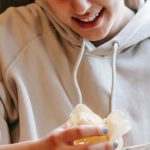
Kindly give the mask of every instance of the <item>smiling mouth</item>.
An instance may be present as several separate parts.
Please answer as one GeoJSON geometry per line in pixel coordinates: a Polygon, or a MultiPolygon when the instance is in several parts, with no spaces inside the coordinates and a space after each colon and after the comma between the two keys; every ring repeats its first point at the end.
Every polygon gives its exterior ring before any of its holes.
{"type": "Polygon", "coordinates": [[[81,21],[86,23],[94,21],[99,15],[101,13],[99,12],[94,15],[88,18],[84,19],[78,19],[81,21]]]}
{"type": "Polygon", "coordinates": [[[94,15],[90,17],[85,19],[81,19],[73,17],[72,18],[77,24],[79,26],[83,28],[90,28],[96,26],[100,21],[103,15],[104,9],[103,9],[94,15]]]}

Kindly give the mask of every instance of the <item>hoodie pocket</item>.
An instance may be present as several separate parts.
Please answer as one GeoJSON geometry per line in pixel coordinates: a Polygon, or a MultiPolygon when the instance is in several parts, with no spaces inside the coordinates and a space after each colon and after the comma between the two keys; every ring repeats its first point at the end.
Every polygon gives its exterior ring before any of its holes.
{"type": "Polygon", "coordinates": [[[150,143],[146,143],[146,144],[135,145],[133,146],[126,147],[122,150],[150,150],[150,143]]]}

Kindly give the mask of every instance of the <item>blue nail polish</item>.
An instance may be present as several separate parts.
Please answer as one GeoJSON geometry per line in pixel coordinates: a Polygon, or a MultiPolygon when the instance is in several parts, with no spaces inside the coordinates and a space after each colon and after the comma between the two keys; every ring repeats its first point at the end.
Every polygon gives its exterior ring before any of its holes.
{"type": "Polygon", "coordinates": [[[104,127],[102,130],[104,134],[107,134],[109,130],[108,128],[104,127]]]}
{"type": "Polygon", "coordinates": [[[118,142],[114,141],[116,142],[113,142],[113,147],[115,150],[118,146],[119,145],[118,142]]]}

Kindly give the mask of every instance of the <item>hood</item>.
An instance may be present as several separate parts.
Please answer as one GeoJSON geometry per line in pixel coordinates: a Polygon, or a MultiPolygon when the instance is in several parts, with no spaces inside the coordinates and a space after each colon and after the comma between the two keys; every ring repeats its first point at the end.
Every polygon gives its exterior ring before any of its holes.
{"type": "Polygon", "coordinates": [[[82,59],[84,53],[86,53],[90,55],[106,55],[111,54],[112,56],[112,79],[111,98],[110,103],[111,101],[110,107],[111,105],[110,111],[114,111],[114,107],[113,104],[115,104],[114,99],[115,101],[116,85],[116,64],[117,54],[123,50],[144,40],[145,39],[150,37],[150,29],[149,31],[150,23],[150,0],[125,0],[126,4],[129,8],[134,10],[136,13],[135,15],[129,22],[114,38],[98,47],[97,48],[93,46],[92,50],[88,49],[89,45],[93,45],[88,41],[84,39],[83,39],[76,33],[64,24],[59,20],[57,18],[52,12],[47,2],[47,0],[36,0],[36,2],[43,10],[50,20],[51,23],[58,32],[62,38],[63,38],[69,42],[72,46],[77,47],[80,49],[73,71],[73,78],[76,89],[78,94],[78,98],[77,103],[82,103],[82,96],[80,88],[77,79],[77,75],[78,69],[82,59]]]}

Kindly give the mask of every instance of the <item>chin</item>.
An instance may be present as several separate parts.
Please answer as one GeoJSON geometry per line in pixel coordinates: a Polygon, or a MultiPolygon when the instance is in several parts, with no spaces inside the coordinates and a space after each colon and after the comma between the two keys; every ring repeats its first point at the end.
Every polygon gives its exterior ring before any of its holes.
{"type": "Polygon", "coordinates": [[[107,33],[105,32],[94,32],[90,34],[86,33],[82,34],[80,34],[82,37],[91,41],[97,41],[102,40],[106,37],[107,33]]]}
{"type": "Polygon", "coordinates": [[[89,40],[90,41],[96,42],[97,41],[103,40],[105,37],[106,36],[96,36],[92,37],[84,37],[84,38],[89,40]]]}

